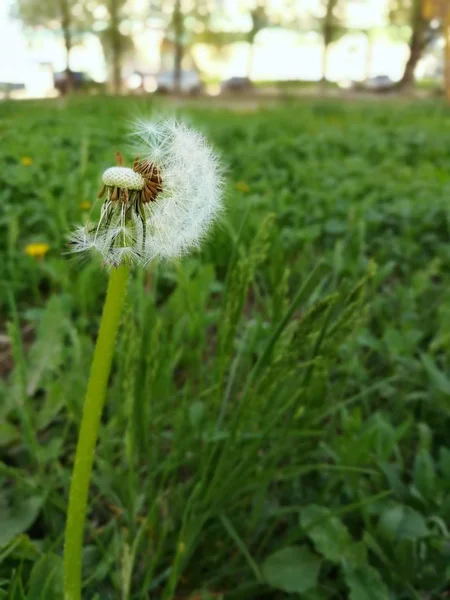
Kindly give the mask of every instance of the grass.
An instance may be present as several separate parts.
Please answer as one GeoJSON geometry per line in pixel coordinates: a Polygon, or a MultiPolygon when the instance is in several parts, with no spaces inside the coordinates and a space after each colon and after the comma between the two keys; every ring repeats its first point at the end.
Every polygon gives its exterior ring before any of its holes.
{"type": "MultiPolygon", "coordinates": [[[[204,599],[350,598],[354,600],[441,598],[449,587],[450,458],[449,427],[450,290],[449,281],[450,114],[443,104],[338,103],[322,101],[290,104],[249,114],[189,109],[187,117],[208,134],[228,164],[227,214],[199,252],[175,264],[155,264],[148,272],[134,271],[128,293],[96,456],[84,548],[84,596],[87,600],[204,599]]],[[[81,410],[107,277],[96,261],[81,263],[65,255],[67,233],[88,215],[103,169],[112,164],[115,150],[123,149],[129,116],[152,113],[152,103],[139,99],[76,98],[70,101],[0,104],[1,159],[0,268],[1,333],[0,433],[0,598],[36,600],[61,597],[61,552],[69,483],[81,410]],[[27,256],[26,246],[33,243],[48,243],[49,251],[42,258],[27,256]]]]}

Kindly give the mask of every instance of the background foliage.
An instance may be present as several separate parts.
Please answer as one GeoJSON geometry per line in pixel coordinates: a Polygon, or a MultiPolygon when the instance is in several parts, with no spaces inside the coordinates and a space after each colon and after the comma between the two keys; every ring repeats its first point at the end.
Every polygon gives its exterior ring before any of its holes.
{"type": "MultiPolygon", "coordinates": [[[[95,464],[84,558],[86,599],[211,598],[399,599],[442,597],[449,580],[450,463],[449,430],[449,195],[449,109],[437,104],[315,102],[245,114],[193,108],[186,117],[207,133],[224,156],[228,166],[227,213],[200,252],[174,264],[157,264],[148,272],[136,271],[131,280],[95,464]]],[[[62,536],[71,467],[92,350],[107,277],[96,260],[81,263],[65,254],[67,233],[90,213],[102,170],[112,163],[115,149],[123,149],[130,115],[150,115],[152,103],[133,99],[74,99],[51,102],[0,105],[1,148],[0,295],[2,314],[0,408],[0,599],[60,598],[62,536]],[[26,255],[27,244],[48,243],[50,251],[41,258],[26,255]]]]}

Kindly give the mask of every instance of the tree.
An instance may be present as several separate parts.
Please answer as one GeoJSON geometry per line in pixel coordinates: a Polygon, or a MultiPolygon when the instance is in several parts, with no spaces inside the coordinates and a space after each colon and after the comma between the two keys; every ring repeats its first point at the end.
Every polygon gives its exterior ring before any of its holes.
{"type": "Polygon", "coordinates": [[[431,29],[429,21],[424,17],[423,4],[423,0],[391,0],[390,20],[395,25],[409,25],[411,32],[409,44],[410,54],[406,64],[402,78],[396,85],[397,88],[404,88],[411,87],[414,83],[414,73],[417,65],[426,47],[436,33],[431,29]]]}
{"type": "Polygon", "coordinates": [[[101,31],[100,36],[106,60],[110,67],[112,88],[115,94],[120,94],[122,87],[122,66],[124,55],[133,48],[133,43],[130,37],[123,34],[120,30],[120,26],[123,20],[123,8],[128,0],[107,0],[101,4],[107,9],[108,17],[108,22],[106,28],[101,31]]]}
{"type": "Polygon", "coordinates": [[[166,31],[166,38],[172,42],[174,53],[173,65],[174,81],[174,90],[179,92],[181,88],[182,63],[188,49],[198,35],[198,31],[203,29],[210,16],[210,6],[211,0],[169,0],[160,0],[158,9],[156,3],[152,3],[152,10],[161,16],[166,15],[167,22],[166,31]]]}
{"type": "Polygon", "coordinates": [[[343,8],[343,0],[322,0],[322,7],[324,12],[323,16],[319,19],[319,24],[323,40],[322,67],[322,81],[327,82],[327,77],[328,57],[330,44],[338,38],[343,33],[342,20],[342,16],[338,14],[338,10],[343,8]]]}
{"type": "Polygon", "coordinates": [[[40,26],[50,27],[52,23],[56,23],[60,26],[63,35],[66,54],[66,72],[67,82],[66,91],[72,90],[73,84],[73,79],[72,72],[70,68],[70,55],[73,44],[73,36],[75,27],[80,26],[85,14],[83,5],[79,2],[68,0],[18,0],[17,15],[23,20],[26,25],[33,26],[40,26]],[[76,5],[77,10],[74,9],[76,5]]]}
{"type": "Polygon", "coordinates": [[[345,34],[347,30],[345,26],[345,11],[349,0],[319,0],[315,8],[312,12],[307,5],[299,0],[290,0],[287,4],[289,16],[287,20],[283,18],[282,23],[291,29],[294,28],[304,32],[313,30],[320,33],[323,42],[322,59],[322,82],[327,82],[327,75],[329,48],[331,44],[345,34]]]}
{"type": "Polygon", "coordinates": [[[372,70],[373,52],[373,37],[374,35],[372,29],[366,29],[362,31],[366,37],[367,43],[367,47],[365,59],[365,79],[370,79],[372,70]]]}
{"type": "Polygon", "coordinates": [[[269,19],[266,11],[265,0],[259,0],[255,6],[250,10],[251,24],[251,28],[246,36],[249,47],[249,51],[247,63],[247,76],[250,80],[253,66],[254,52],[254,46],[256,37],[260,31],[269,25],[269,19]]]}
{"type": "Polygon", "coordinates": [[[174,33],[174,89],[177,94],[180,90],[181,84],[181,79],[182,61],[184,53],[184,45],[183,47],[185,33],[184,18],[181,7],[181,0],[175,0],[172,18],[172,25],[174,33]]]}

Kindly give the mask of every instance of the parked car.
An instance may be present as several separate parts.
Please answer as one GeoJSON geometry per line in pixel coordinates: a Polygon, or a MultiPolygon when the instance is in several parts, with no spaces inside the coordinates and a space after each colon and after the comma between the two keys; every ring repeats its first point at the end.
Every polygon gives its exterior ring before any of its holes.
{"type": "Polygon", "coordinates": [[[27,92],[26,87],[24,83],[19,83],[13,82],[15,83],[0,81],[0,100],[14,98],[21,98],[26,97],[27,92]]]}
{"type": "Polygon", "coordinates": [[[373,91],[386,91],[392,88],[394,81],[390,79],[390,77],[386,75],[379,75],[374,77],[370,78],[365,81],[365,89],[373,91]]]}
{"type": "MultiPolygon", "coordinates": [[[[187,71],[185,70],[180,72],[179,91],[184,93],[195,94],[200,94],[203,90],[203,83],[197,71],[193,70],[187,71]]],[[[175,91],[175,75],[174,71],[162,71],[156,75],[156,91],[160,93],[167,93],[175,91]]]]}
{"type": "Polygon", "coordinates": [[[254,87],[252,81],[247,77],[240,77],[234,76],[222,82],[221,87],[221,93],[234,92],[246,92],[253,91],[254,87]]]}
{"type": "MultiPolygon", "coordinates": [[[[74,90],[93,91],[103,91],[104,87],[104,84],[94,81],[86,72],[81,72],[71,71],[72,87],[74,90]]],[[[68,84],[67,71],[62,72],[58,72],[53,74],[54,86],[62,95],[68,92],[68,84]]]]}
{"type": "Polygon", "coordinates": [[[0,92],[7,94],[11,93],[9,92],[20,91],[25,90],[25,83],[21,83],[13,82],[15,83],[8,82],[4,82],[0,81],[0,92]]]}

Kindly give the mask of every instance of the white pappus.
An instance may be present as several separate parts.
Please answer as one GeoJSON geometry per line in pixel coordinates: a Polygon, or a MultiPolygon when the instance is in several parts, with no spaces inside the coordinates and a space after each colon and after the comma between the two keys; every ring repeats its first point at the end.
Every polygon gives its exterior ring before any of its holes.
{"type": "Polygon", "coordinates": [[[108,168],[103,175],[103,187],[98,197],[106,196],[98,223],[90,223],[77,229],[69,238],[73,253],[82,253],[92,249],[100,253],[106,266],[117,266],[123,262],[147,265],[152,259],[177,257],[199,245],[210,225],[222,210],[223,177],[219,159],[202,134],[174,119],[149,121],[140,121],[136,124],[133,133],[137,142],[136,147],[139,157],[134,160],[133,168],[124,167],[121,153],[116,154],[117,166],[108,168]]]}

